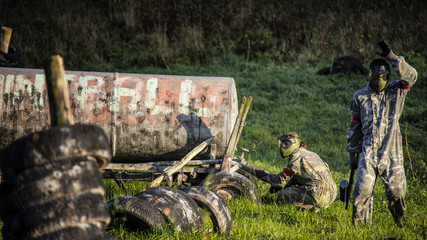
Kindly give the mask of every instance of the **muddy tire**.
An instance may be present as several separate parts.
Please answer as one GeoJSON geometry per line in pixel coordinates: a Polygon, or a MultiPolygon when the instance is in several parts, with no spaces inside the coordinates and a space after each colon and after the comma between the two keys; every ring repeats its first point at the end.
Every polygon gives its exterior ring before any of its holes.
{"type": "Polygon", "coordinates": [[[258,190],[258,185],[257,178],[253,175],[247,172],[242,169],[240,169],[236,171],[238,173],[244,176],[250,180],[254,185],[258,190]]]}
{"type": "Polygon", "coordinates": [[[65,126],[53,127],[49,129],[28,135],[17,140],[3,149],[0,158],[0,168],[2,172],[3,181],[7,181],[11,180],[21,172],[27,169],[62,160],[68,158],[87,156],[98,164],[99,168],[103,168],[111,159],[111,152],[107,136],[101,128],[95,125],[74,125],[70,126],[65,126]]]}
{"type": "Polygon", "coordinates": [[[30,240],[67,240],[90,239],[109,239],[106,232],[103,227],[95,224],[84,223],[86,224],[81,224],[77,226],[69,227],[57,230],[42,236],[33,238],[30,240]]]}
{"type": "Polygon", "coordinates": [[[63,196],[85,192],[90,192],[102,195],[105,193],[103,180],[98,171],[98,165],[92,161],[88,161],[86,157],[82,157],[40,166],[22,171],[14,180],[7,183],[13,191],[3,197],[0,201],[0,209],[4,209],[1,214],[2,218],[6,219],[27,207],[56,199],[63,196]]]}
{"type": "Polygon", "coordinates": [[[5,239],[65,239],[65,234],[72,237],[67,239],[102,239],[107,237],[104,227],[110,223],[110,213],[104,198],[105,191],[103,181],[99,169],[111,159],[111,153],[106,135],[101,128],[94,125],[75,125],[56,127],[29,135],[18,140],[4,148],[0,156],[0,167],[2,174],[3,182],[0,186],[0,215],[4,224],[2,234],[5,239]]]}
{"type": "Polygon", "coordinates": [[[82,224],[97,222],[100,227],[105,226],[109,224],[110,220],[110,214],[102,195],[89,193],[81,193],[67,196],[28,207],[21,211],[8,221],[4,222],[5,226],[9,224],[8,229],[15,235],[25,239],[32,238],[48,234],[54,231],[82,224]]]}
{"type": "Polygon", "coordinates": [[[123,223],[126,226],[131,229],[138,230],[143,230],[160,229],[167,224],[166,220],[159,210],[141,199],[131,196],[121,196],[108,202],[108,206],[112,215],[112,220],[113,224],[117,226],[123,223]]]}
{"type": "Polygon", "coordinates": [[[211,177],[213,178],[208,178],[203,182],[203,186],[207,189],[215,192],[223,198],[229,200],[228,198],[234,199],[236,196],[244,196],[250,198],[254,203],[259,204],[260,200],[257,187],[247,178],[239,173],[233,172],[217,172],[211,177]],[[228,195],[227,198],[223,195],[228,195]]]}
{"type": "Polygon", "coordinates": [[[215,193],[200,186],[190,186],[183,189],[183,191],[192,197],[199,206],[204,209],[208,212],[211,219],[213,225],[214,231],[224,234],[230,234],[232,227],[232,220],[231,213],[227,205],[222,198],[215,193]]]}
{"type": "Polygon", "coordinates": [[[134,196],[144,201],[148,205],[152,206],[158,210],[166,220],[168,224],[179,231],[184,231],[193,226],[187,221],[183,208],[178,208],[175,206],[179,203],[174,199],[170,199],[162,197],[152,193],[143,192],[134,196]]]}
{"type": "Polygon", "coordinates": [[[185,232],[190,231],[194,229],[201,229],[203,226],[203,220],[202,213],[197,204],[189,195],[179,190],[170,188],[162,187],[154,187],[156,188],[151,188],[136,195],[135,196],[145,201],[149,204],[155,206],[164,216],[171,225],[177,230],[181,232],[185,232]]]}

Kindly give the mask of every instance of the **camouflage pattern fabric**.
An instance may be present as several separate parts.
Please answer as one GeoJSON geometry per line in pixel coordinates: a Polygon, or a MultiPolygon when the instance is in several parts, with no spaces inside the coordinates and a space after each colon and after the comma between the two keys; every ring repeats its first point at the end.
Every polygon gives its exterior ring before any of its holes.
{"type": "Polygon", "coordinates": [[[308,209],[312,207],[317,207],[326,208],[334,201],[337,195],[337,188],[335,183],[332,178],[328,165],[324,162],[321,159],[316,153],[301,148],[289,156],[289,161],[287,167],[283,170],[285,171],[278,174],[269,176],[271,186],[282,186],[292,178],[293,184],[286,187],[277,193],[278,197],[278,201],[288,204],[296,205],[303,208],[308,209]]]}
{"type": "Polygon", "coordinates": [[[370,223],[372,217],[373,195],[373,191],[376,179],[379,175],[385,186],[385,193],[389,202],[389,208],[396,222],[398,222],[403,219],[406,207],[404,201],[406,190],[406,182],[403,164],[403,157],[402,142],[399,124],[399,120],[404,106],[404,100],[409,90],[415,83],[417,79],[417,71],[405,62],[404,58],[400,56],[392,63],[393,69],[400,75],[401,79],[387,84],[384,90],[380,92],[376,92],[369,86],[356,92],[353,97],[350,110],[353,116],[347,131],[347,136],[348,144],[345,150],[350,153],[361,153],[358,165],[358,171],[354,190],[353,217],[353,221],[356,225],[362,223],[370,223]]]}

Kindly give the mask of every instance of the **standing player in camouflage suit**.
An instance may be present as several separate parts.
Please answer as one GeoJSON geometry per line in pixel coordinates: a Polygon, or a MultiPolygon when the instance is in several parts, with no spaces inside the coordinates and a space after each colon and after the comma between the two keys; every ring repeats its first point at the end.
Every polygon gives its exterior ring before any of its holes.
{"type": "Polygon", "coordinates": [[[301,141],[296,133],[288,133],[278,138],[280,145],[280,153],[283,158],[289,157],[289,161],[287,166],[283,171],[276,175],[270,174],[263,176],[263,180],[271,184],[270,192],[274,192],[278,191],[278,201],[294,205],[306,210],[316,211],[320,208],[326,208],[335,200],[337,193],[336,185],[332,178],[328,165],[315,153],[307,150],[307,146],[301,141]],[[286,183],[286,187],[282,188],[286,183]]]}
{"type": "Polygon", "coordinates": [[[355,225],[371,222],[373,206],[373,191],[376,179],[379,175],[385,186],[385,193],[388,200],[388,206],[397,225],[401,226],[406,208],[404,200],[406,189],[406,183],[403,162],[403,155],[401,135],[398,121],[401,115],[406,95],[417,79],[417,71],[406,63],[403,57],[395,55],[383,40],[379,45],[383,52],[378,54],[391,60],[393,69],[400,75],[400,80],[387,83],[390,75],[390,69],[386,61],[382,59],[374,59],[370,65],[370,81],[369,86],[356,92],[353,97],[350,108],[352,119],[347,132],[348,145],[345,150],[350,153],[350,168],[358,170],[354,191],[353,215],[352,220],[355,225]],[[359,161],[356,157],[357,153],[361,153],[359,161]]]}

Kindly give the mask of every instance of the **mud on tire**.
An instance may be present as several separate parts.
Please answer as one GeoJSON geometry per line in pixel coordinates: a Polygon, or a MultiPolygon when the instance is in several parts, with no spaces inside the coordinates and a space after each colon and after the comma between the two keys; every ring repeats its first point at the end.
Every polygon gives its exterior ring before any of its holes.
{"type": "Polygon", "coordinates": [[[4,222],[4,223],[13,234],[22,238],[33,238],[48,234],[53,231],[81,224],[97,222],[101,225],[106,226],[110,221],[110,215],[102,195],[89,193],[84,193],[80,194],[75,194],[27,207],[15,215],[8,221],[4,222]]]}
{"type": "Polygon", "coordinates": [[[102,129],[95,125],[75,125],[69,126],[65,126],[55,127],[42,131],[28,135],[17,140],[3,149],[0,159],[0,169],[2,169],[2,177],[5,182],[11,180],[23,170],[69,158],[87,156],[98,164],[99,168],[103,168],[111,159],[111,152],[108,139],[102,129]]]}
{"type": "Polygon", "coordinates": [[[154,187],[156,188],[151,188],[136,195],[135,196],[145,201],[149,204],[155,206],[163,215],[172,226],[177,230],[181,232],[185,232],[190,231],[194,229],[201,229],[203,225],[203,220],[202,213],[197,204],[189,195],[179,190],[171,188],[163,187],[154,187]]]}
{"type": "Polygon", "coordinates": [[[166,225],[166,221],[164,217],[157,208],[149,204],[145,201],[136,197],[130,196],[121,196],[117,198],[112,200],[107,203],[108,206],[112,215],[112,221],[113,225],[117,226],[123,223],[128,227],[132,229],[145,230],[156,229],[160,229],[166,225]]]}
{"type": "Polygon", "coordinates": [[[68,195],[84,192],[90,192],[104,195],[104,184],[101,176],[98,171],[98,167],[96,163],[90,161],[85,157],[81,157],[52,163],[24,170],[14,180],[4,183],[12,190],[0,199],[1,218],[6,219],[27,207],[68,195]]]}
{"type": "Polygon", "coordinates": [[[232,198],[236,197],[236,195],[240,196],[244,196],[250,198],[254,203],[258,204],[260,203],[260,199],[257,188],[249,179],[242,175],[238,173],[234,172],[217,172],[211,178],[207,178],[202,184],[205,188],[217,193],[224,198],[222,193],[229,193],[230,197],[232,198]]]}
{"type": "Polygon", "coordinates": [[[72,226],[60,229],[38,237],[33,238],[30,240],[64,240],[69,239],[67,240],[90,239],[107,239],[106,233],[103,227],[96,224],[86,223],[84,224],[80,224],[77,226],[72,226]]]}
{"type": "Polygon", "coordinates": [[[200,186],[189,186],[182,190],[192,197],[200,207],[204,209],[208,212],[212,222],[214,229],[214,231],[225,234],[230,234],[232,227],[232,220],[231,213],[227,205],[222,198],[215,193],[200,186]]]}
{"type": "Polygon", "coordinates": [[[0,167],[4,181],[0,186],[0,216],[4,224],[2,231],[3,239],[75,239],[83,233],[85,239],[101,239],[107,236],[104,227],[110,223],[110,214],[104,199],[105,188],[99,169],[111,159],[111,153],[106,135],[101,128],[94,125],[74,125],[57,127],[31,134],[17,140],[3,149],[0,155],[0,167]],[[71,238],[65,238],[67,234],[71,238]]]}

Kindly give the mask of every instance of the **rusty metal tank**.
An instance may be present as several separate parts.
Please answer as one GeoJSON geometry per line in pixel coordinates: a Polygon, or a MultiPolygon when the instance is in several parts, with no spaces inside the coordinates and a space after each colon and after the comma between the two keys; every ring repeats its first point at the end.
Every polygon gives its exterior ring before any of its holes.
{"type": "MultiPolygon", "coordinates": [[[[211,136],[217,136],[213,142],[216,151],[206,150],[196,158],[203,159],[213,153],[215,158],[221,158],[233,128],[238,109],[234,78],[222,77],[182,76],[95,72],[66,71],[70,101],[75,123],[90,124],[96,124],[103,128],[109,138],[113,154],[113,162],[120,163],[133,163],[163,160],[179,160],[193,148],[211,136]]],[[[0,68],[0,149],[22,136],[50,127],[50,119],[47,92],[44,71],[40,69],[0,68]]]]}

